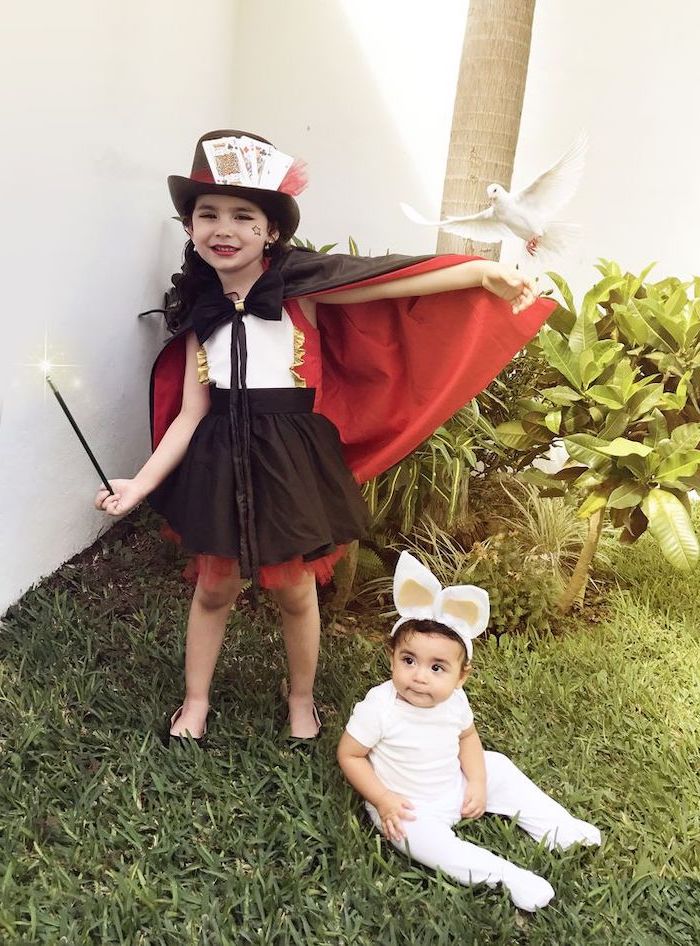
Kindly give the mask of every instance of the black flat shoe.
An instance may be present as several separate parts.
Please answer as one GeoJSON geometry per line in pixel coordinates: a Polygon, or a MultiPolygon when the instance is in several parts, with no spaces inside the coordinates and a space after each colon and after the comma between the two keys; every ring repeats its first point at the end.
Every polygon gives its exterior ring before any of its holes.
{"type": "MultiPolygon", "coordinates": [[[[315,735],[310,737],[299,737],[293,736],[289,733],[284,736],[284,740],[290,747],[297,748],[308,748],[314,744],[318,738],[322,727],[322,723],[315,702],[312,708],[314,719],[318,727],[315,735]]],[[[289,692],[286,678],[283,678],[280,684],[279,691],[280,695],[286,704],[288,709],[288,700],[289,692]]],[[[289,710],[283,726],[286,730],[290,725],[289,710]]]]}
{"type": "MultiPolygon", "coordinates": [[[[318,711],[314,702],[313,709],[313,716],[318,728],[315,735],[308,737],[297,737],[290,734],[286,736],[285,741],[289,747],[299,749],[309,749],[317,742],[321,732],[322,724],[318,711]]],[[[289,727],[289,717],[287,717],[286,727],[289,727]]]]}
{"type": "Polygon", "coordinates": [[[197,738],[190,735],[175,735],[170,732],[171,728],[179,718],[183,709],[182,704],[172,715],[169,719],[166,719],[162,739],[163,744],[167,747],[174,744],[188,745],[192,742],[201,748],[205,746],[207,733],[207,725],[206,720],[203,734],[197,738]]]}

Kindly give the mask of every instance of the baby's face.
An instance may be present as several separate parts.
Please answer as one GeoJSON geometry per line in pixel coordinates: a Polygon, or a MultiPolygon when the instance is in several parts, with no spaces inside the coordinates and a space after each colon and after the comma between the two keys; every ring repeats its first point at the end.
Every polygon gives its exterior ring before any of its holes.
{"type": "Polygon", "coordinates": [[[464,666],[464,648],[459,642],[439,634],[424,632],[415,632],[405,636],[392,653],[391,665],[393,683],[400,697],[414,706],[430,708],[448,699],[455,689],[462,686],[469,672],[464,666]]]}

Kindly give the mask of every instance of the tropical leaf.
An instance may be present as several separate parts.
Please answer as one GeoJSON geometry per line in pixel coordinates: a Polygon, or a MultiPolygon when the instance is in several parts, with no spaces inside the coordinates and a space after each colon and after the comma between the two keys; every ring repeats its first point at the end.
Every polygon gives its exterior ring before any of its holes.
{"type": "Polygon", "coordinates": [[[628,427],[630,420],[630,414],[625,410],[609,411],[605,418],[605,422],[598,433],[599,437],[606,440],[612,440],[622,435],[628,427]]]}
{"type": "Polygon", "coordinates": [[[588,518],[596,511],[603,508],[607,505],[607,493],[595,491],[588,495],[577,511],[577,515],[581,518],[588,518]]]}
{"type": "Polygon", "coordinates": [[[649,521],[649,530],[657,541],[664,557],[675,567],[684,570],[690,570],[697,562],[700,555],[700,547],[689,516],[682,502],[673,494],[663,489],[659,488],[649,491],[642,504],[642,510],[649,521]]]}
{"type": "Polygon", "coordinates": [[[545,326],[541,332],[539,338],[542,351],[550,365],[562,374],[574,388],[580,388],[581,382],[577,359],[570,350],[565,339],[560,334],[545,326]]]}
{"type": "Polygon", "coordinates": [[[575,323],[569,335],[569,347],[572,352],[579,355],[583,350],[592,347],[598,339],[596,328],[591,313],[583,309],[576,319],[575,323]]]}
{"type": "Polygon", "coordinates": [[[554,283],[564,301],[566,307],[570,313],[575,314],[576,312],[575,306],[571,290],[565,279],[555,272],[547,272],[546,274],[550,280],[554,283]]]}
{"type": "Polygon", "coordinates": [[[608,464],[601,467],[599,469],[591,468],[587,470],[576,479],[572,485],[574,490],[586,491],[597,488],[605,481],[612,469],[612,465],[609,461],[608,464]]]}
{"type": "Polygon", "coordinates": [[[668,425],[665,415],[657,408],[653,408],[647,421],[648,434],[643,441],[655,447],[661,440],[668,438],[668,425]]]}
{"type": "Polygon", "coordinates": [[[522,423],[518,421],[509,421],[499,425],[495,428],[496,434],[500,441],[507,447],[518,450],[523,450],[531,448],[537,444],[537,439],[525,430],[522,423]]]}
{"type": "Polygon", "coordinates": [[[655,469],[653,475],[655,480],[659,482],[676,480],[694,475],[700,466],[700,450],[680,450],[675,452],[661,462],[659,466],[655,469]]]}
{"type": "Polygon", "coordinates": [[[576,315],[559,304],[552,314],[548,317],[547,324],[548,327],[567,337],[576,322],[576,315]]]}
{"type": "Polygon", "coordinates": [[[628,470],[641,481],[646,481],[649,473],[649,466],[647,460],[636,454],[625,455],[618,457],[618,467],[628,470]]]}
{"type": "Polygon", "coordinates": [[[626,438],[619,437],[601,447],[601,451],[604,455],[612,457],[627,457],[632,455],[636,455],[642,457],[646,457],[654,451],[650,446],[630,440],[626,438]]]}
{"type": "Polygon", "coordinates": [[[556,410],[547,414],[545,418],[545,424],[550,431],[555,434],[559,433],[562,419],[562,410],[556,410]]]}
{"type": "Polygon", "coordinates": [[[625,405],[625,401],[621,388],[611,385],[592,385],[586,392],[588,396],[598,403],[602,404],[614,410],[622,409],[625,405]]]}
{"type": "Polygon", "coordinates": [[[561,495],[565,494],[567,488],[565,482],[559,482],[550,474],[542,470],[535,467],[530,467],[518,474],[517,480],[526,483],[536,486],[542,496],[546,492],[552,492],[552,494],[561,495]]]}
{"type": "Polygon", "coordinates": [[[684,316],[684,311],[689,302],[684,285],[679,285],[666,302],[656,313],[656,317],[661,325],[677,344],[680,349],[686,345],[686,335],[690,320],[684,316]]]}
{"type": "Polygon", "coordinates": [[[672,351],[674,346],[664,337],[663,330],[657,321],[654,314],[649,305],[640,300],[629,299],[628,309],[638,321],[637,324],[643,324],[646,330],[646,338],[645,343],[650,345],[663,351],[672,351]]]}
{"type": "Polygon", "coordinates": [[[569,455],[572,459],[595,469],[600,467],[610,462],[610,454],[604,450],[610,443],[588,434],[576,434],[569,437],[564,438],[564,444],[569,455]]]}
{"type": "Polygon", "coordinates": [[[616,342],[608,339],[599,341],[581,353],[579,357],[579,370],[584,389],[588,386],[602,374],[615,358],[623,346],[616,342]]]}
{"type": "Polygon", "coordinates": [[[631,419],[634,420],[642,416],[663,403],[664,399],[664,387],[662,383],[648,385],[641,390],[636,391],[629,400],[627,405],[631,415],[631,419]]]}
{"type": "Polygon", "coordinates": [[[647,491],[640,485],[632,481],[628,481],[622,483],[612,491],[608,499],[608,504],[611,508],[620,510],[639,505],[642,501],[647,491]]]}
{"type": "Polygon", "coordinates": [[[659,408],[669,410],[682,410],[686,406],[688,382],[690,375],[689,371],[683,375],[678,383],[675,393],[666,392],[660,400],[659,408]]]}
{"type": "Polygon", "coordinates": [[[603,302],[607,302],[612,292],[625,282],[625,277],[617,274],[613,274],[606,276],[587,291],[583,298],[581,306],[581,314],[592,320],[597,310],[597,306],[603,302]]]}
{"type": "Polygon", "coordinates": [[[671,440],[677,449],[682,450],[697,448],[700,443],[700,423],[688,423],[675,428],[671,434],[671,440]]]}
{"type": "Polygon", "coordinates": [[[541,391],[542,396],[554,404],[564,406],[568,406],[582,399],[582,395],[570,387],[562,385],[558,385],[553,387],[547,388],[541,391]]]}

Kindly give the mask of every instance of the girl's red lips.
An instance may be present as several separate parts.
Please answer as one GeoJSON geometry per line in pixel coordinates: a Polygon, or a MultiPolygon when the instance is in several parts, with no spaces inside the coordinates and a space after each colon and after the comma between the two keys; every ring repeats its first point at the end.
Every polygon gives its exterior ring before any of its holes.
{"type": "Polygon", "coordinates": [[[215,245],[211,247],[213,251],[221,255],[232,255],[236,252],[238,252],[239,248],[228,245],[215,245]]]}

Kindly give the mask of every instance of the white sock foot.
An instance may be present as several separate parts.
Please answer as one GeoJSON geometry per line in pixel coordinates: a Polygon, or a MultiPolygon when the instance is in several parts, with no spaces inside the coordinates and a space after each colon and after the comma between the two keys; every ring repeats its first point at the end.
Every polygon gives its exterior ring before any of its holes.
{"type": "Polygon", "coordinates": [[[532,912],[547,905],[555,895],[554,890],[547,880],[534,873],[511,864],[504,866],[502,882],[509,892],[515,906],[523,910],[532,912]]]}
{"type": "Polygon", "coordinates": [[[601,842],[601,835],[598,828],[589,823],[572,817],[569,821],[559,825],[545,836],[545,844],[551,850],[557,847],[564,850],[577,843],[585,845],[599,846],[601,842]]]}

